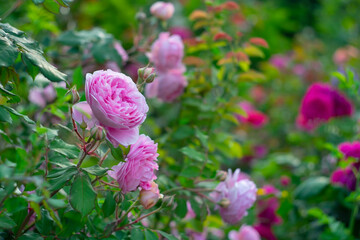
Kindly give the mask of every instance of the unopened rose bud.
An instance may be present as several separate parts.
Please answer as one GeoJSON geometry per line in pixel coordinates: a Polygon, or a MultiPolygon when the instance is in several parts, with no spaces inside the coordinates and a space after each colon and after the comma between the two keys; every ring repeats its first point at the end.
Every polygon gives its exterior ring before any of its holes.
{"type": "Polygon", "coordinates": [[[221,199],[219,203],[218,203],[221,207],[226,208],[230,205],[230,200],[226,198],[222,198],[224,199],[221,199]]]}
{"type": "Polygon", "coordinates": [[[146,14],[143,12],[138,12],[135,17],[136,19],[137,20],[141,22],[145,20],[146,18],[146,14]]]}
{"type": "Polygon", "coordinates": [[[147,83],[151,83],[154,79],[156,75],[155,72],[154,68],[145,67],[143,68],[138,69],[138,79],[139,77],[138,83],[147,82],[147,83]]]}
{"type": "Polygon", "coordinates": [[[227,172],[220,170],[218,171],[217,171],[216,175],[216,179],[220,181],[225,181],[227,177],[227,172]]]}
{"type": "Polygon", "coordinates": [[[167,20],[172,17],[175,10],[174,6],[172,3],[168,3],[160,1],[158,1],[153,4],[150,9],[151,14],[158,18],[162,20],[167,20]]]}
{"type": "Polygon", "coordinates": [[[81,125],[80,123],[80,128],[84,130],[87,128],[87,123],[84,121],[82,121],[81,125]]]}
{"type": "Polygon", "coordinates": [[[104,132],[103,127],[99,126],[94,127],[91,131],[91,135],[95,140],[100,141],[104,139],[105,137],[105,136],[104,132]]]}
{"type": "Polygon", "coordinates": [[[72,99],[72,103],[75,104],[79,102],[80,101],[80,97],[78,91],[77,92],[76,87],[72,87],[70,91],[71,91],[72,99]]]}
{"type": "Polygon", "coordinates": [[[160,194],[159,193],[158,185],[156,183],[152,182],[151,184],[151,188],[150,190],[146,190],[144,189],[140,191],[140,202],[142,206],[146,209],[148,209],[154,206],[162,195],[160,194]]]}

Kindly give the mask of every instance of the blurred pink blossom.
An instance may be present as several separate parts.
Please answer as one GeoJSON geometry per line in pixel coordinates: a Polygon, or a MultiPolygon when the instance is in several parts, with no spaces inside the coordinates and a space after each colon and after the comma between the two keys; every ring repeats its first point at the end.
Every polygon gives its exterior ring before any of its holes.
{"type": "Polygon", "coordinates": [[[257,191],[256,186],[253,182],[247,179],[242,179],[240,176],[240,169],[235,169],[234,175],[229,168],[227,177],[225,181],[220,183],[215,189],[215,191],[211,193],[211,197],[217,202],[224,201],[222,200],[226,199],[230,202],[228,206],[218,206],[220,209],[220,214],[224,221],[231,224],[235,224],[240,221],[243,217],[247,215],[247,210],[252,207],[256,199],[256,195],[257,191]]]}
{"type": "Polygon", "coordinates": [[[158,1],[153,4],[150,9],[151,14],[158,18],[162,20],[167,20],[173,16],[175,9],[173,4],[171,3],[167,3],[162,1],[158,1]]]}
{"type": "Polygon", "coordinates": [[[259,233],[253,227],[245,225],[244,226],[243,224],[238,232],[234,230],[230,231],[229,235],[229,239],[232,240],[261,240],[259,233]]]}
{"type": "Polygon", "coordinates": [[[351,157],[355,158],[360,159],[360,143],[359,141],[358,141],[351,142],[347,142],[341,143],[338,147],[338,148],[345,156],[345,158],[351,157]]]}
{"type": "Polygon", "coordinates": [[[268,117],[263,113],[255,109],[252,104],[246,101],[243,101],[239,103],[239,106],[246,112],[247,116],[242,116],[238,114],[236,116],[239,122],[242,123],[248,123],[252,125],[254,127],[259,128],[265,125],[268,121],[268,117]]]}

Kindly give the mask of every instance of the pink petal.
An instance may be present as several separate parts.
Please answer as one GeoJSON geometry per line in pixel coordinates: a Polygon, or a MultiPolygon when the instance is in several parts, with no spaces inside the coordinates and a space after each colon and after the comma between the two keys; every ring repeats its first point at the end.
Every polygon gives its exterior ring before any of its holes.
{"type": "Polygon", "coordinates": [[[93,113],[89,105],[86,101],[85,101],[77,103],[73,107],[73,119],[80,124],[84,121],[87,125],[87,129],[90,129],[94,127],[98,122],[93,113]]]}
{"type": "Polygon", "coordinates": [[[139,136],[139,128],[137,127],[130,129],[120,129],[108,127],[105,127],[107,138],[114,146],[114,147],[118,147],[119,144],[124,146],[126,147],[130,145],[135,143],[138,140],[139,136]]]}

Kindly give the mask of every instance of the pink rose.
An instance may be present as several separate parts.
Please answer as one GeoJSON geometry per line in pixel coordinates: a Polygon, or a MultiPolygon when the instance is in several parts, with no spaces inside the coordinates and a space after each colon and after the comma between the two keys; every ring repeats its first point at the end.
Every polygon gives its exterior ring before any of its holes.
{"type": "Polygon", "coordinates": [[[261,240],[259,233],[252,227],[251,226],[243,225],[238,232],[234,230],[230,231],[229,235],[229,239],[232,240],[261,240]]]}
{"type": "Polygon", "coordinates": [[[239,103],[239,106],[246,112],[247,116],[236,115],[237,118],[240,123],[248,123],[254,127],[259,128],[265,125],[268,121],[268,117],[263,113],[255,109],[252,104],[246,101],[244,101],[239,103]]]}
{"type": "MultiPolygon", "coordinates": [[[[41,107],[44,107],[49,103],[53,102],[56,98],[57,97],[55,87],[57,87],[66,88],[66,84],[65,82],[61,82],[56,84],[54,83],[49,83],[46,87],[42,88],[38,87],[34,87],[30,89],[28,98],[30,102],[31,102],[41,107]]],[[[41,78],[39,75],[35,78],[41,78]]]]}
{"type": "Polygon", "coordinates": [[[184,48],[183,43],[181,39],[178,35],[174,35],[170,36],[169,32],[164,32],[160,33],[159,37],[153,44],[151,48],[151,52],[149,56],[151,60],[154,64],[156,69],[158,72],[165,71],[172,69],[180,69],[184,72],[185,68],[182,63],[182,59],[184,55],[184,48]]]}
{"type": "Polygon", "coordinates": [[[150,9],[151,14],[158,18],[162,20],[166,20],[170,19],[173,15],[175,10],[174,6],[172,3],[168,3],[160,1],[158,1],[153,4],[150,9]]]}
{"type": "Polygon", "coordinates": [[[217,202],[224,201],[226,198],[229,202],[228,206],[220,207],[220,214],[224,221],[230,224],[235,224],[240,221],[243,217],[247,215],[247,211],[254,203],[256,199],[256,195],[257,191],[256,185],[251,181],[247,179],[243,179],[240,175],[240,169],[236,169],[234,173],[229,169],[227,177],[225,181],[220,183],[215,189],[217,191],[211,192],[211,197],[217,202]]]}
{"type": "Polygon", "coordinates": [[[183,75],[181,71],[173,70],[164,73],[160,73],[155,79],[152,83],[146,85],[145,93],[148,98],[152,98],[156,97],[160,99],[165,102],[171,102],[181,95],[182,95],[184,89],[187,85],[187,80],[183,75]]]}
{"type": "Polygon", "coordinates": [[[350,101],[344,96],[335,89],[332,88],[329,84],[323,83],[313,83],[308,89],[302,101],[299,115],[297,119],[297,125],[301,128],[307,130],[311,130],[316,127],[322,122],[327,122],[330,118],[344,116],[348,116],[352,115],[353,111],[353,107],[350,101]]]}
{"type": "Polygon", "coordinates": [[[153,182],[152,181],[156,179],[156,175],[154,174],[154,170],[158,170],[158,164],[156,163],[158,155],[157,150],[157,145],[149,137],[144,135],[140,135],[136,143],[130,146],[130,150],[124,162],[120,162],[117,166],[112,167],[113,171],[108,171],[109,176],[117,180],[121,189],[123,193],[125,193],[136,190],[139,186],[145,190],[151,190],[153,186],[153,182]]]}
{"type": "Polygon", "coordinates": [[[140,192],[140,202],[142,206],[146,209],[153,207],[162,196],[159,192],[158,186],[155,182],[151,182],[151,188],[148,190],[142,189],[140,192]]]}
{"type": "Polygon", "coordinates": [[[148,106],[143,95],[138,90],[136,85],[131,78],[121,73],[114,72],[111,70],[101,71],[96,71],[92,74],[86,74],[85,90],[87,102],[81,102],[73,106],[73,116],[74,120],[80,123],[83,121],[87,122],[88,128],[92,128],[95,124],[104,127],[108,139],[115,147],[120,144],[126,146],[135,143],[139,136],[139,125],[143,123],[146,117],[148,110],[148,106]]]}
{"type": "Polygon", "coordinates": [[[360,142],[358,141],[356,141],[352,143],[348,142],[341,143],[338,147],[338,148],[345,156],[345,158],[351,157],[355,158],[360,159],[360,142]]]}

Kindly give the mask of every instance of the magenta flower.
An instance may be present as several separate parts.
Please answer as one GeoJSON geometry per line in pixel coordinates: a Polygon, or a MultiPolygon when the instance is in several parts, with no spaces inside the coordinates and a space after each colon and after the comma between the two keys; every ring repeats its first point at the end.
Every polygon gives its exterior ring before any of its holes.
{"type": "Polygon", "coordinates": [[[247,215],[247,211],[254,203],[256,199],[256,195],[257,191],[256,186],[253,182],[247,179],[243,179],[240,175],[240,169],[236,169],[234,173],[229,169],[227,177],[225,181],[220,183],[215,189],[215,191],[211,193],[211,197],[218,203],[223,200],[228,200],[229,204],[226,206],[219,206],[220,210],[220,214],[224,221],[230,224],[235,224],[240,221],[243,217],[247,215]]]}
{"type": "Polygon", "coordinates": [[[158,170],[158,164],[156,163],[158,155],[157,150],[157,144],[147,136],[143,135],[140,135],[136,143],[130,146],[130,150],[124,162],[120,162],[117,166],[112,167],[112,171],[108,171],[109,176],[115,179],[118,183],[123,193],[125,193],[136,190],[139,187],[146,190],[151,190],[153,186],[153,180],[157,179],[155,173],[154,175],[154,170],[158,170]]]}
{"type": "Polygon", "coordinates": [[[252,227],[250,226],[244,225],[243,224],[238,232],[234,230],[230,231],[229,235],[229,239],[232,240],[261,240],[259,233],[252,227]]]}
{"type": "Polygon", "coordinates": [[[360,159],[360,142],[358,141],[356,141],[352,143],[348,142],[341,143],[338,147],[338,148],[345,156],[345,158],[351,157],[355,158],[360,159]]]}
{"type": "Polygon", "coordinates": [[[186,69],[182,63],[182,59],[184,55],[184,47],[183,43],[181,39],[178,35],[174,35],[170,36],[170,33],[166,32],[162,32],[164,33],[160,33],[159,37],[153,44],[151,48],[151,52],[149,55],[150,59],[154,64],[157,72],[161,72],[166,71],[173,69],[177,69],[183,71],[186,69]]]}
{"type": "Polygon", "coordinates": [[[177,35],[181,37],[182,40],[188,39],[192,37],[192,32],[188,28],[180,26],[177,26],[170,28],[169,32],[173,35],[177,35]]]}
{"type": "Polygon", "coordinates": [[[172,3],[168,3],[160,1],[158,1],[153,4],[150,9],[151,14],[158,18],[162,20],[166,20],[170,19],[173,15],[175,10],[174,6],[172,3]]]}
{"type": "Polygon", "coordinates": [[[196,215],[191,206],[190,202],[188,201],[186,202],[187,208],[187,213],[184,219],[192,219],[196,217],[196,215]]]}
{"type": "Polygon", "coordinates": [[[139,136],[139,125],[143,123],[146,117],[148,110],[148,106],[143,95],[138,91],[137,87],[131,78],[121,73],[114,72],[111,70],[102,71],[97,71],[92,74],[87,74],[86,77],[85,89],[87,102],[81,102],[73,106],[73,116],[74,120],[80,123],[84,121],[88,124],[88,128],[92,128],[95,124],[104,127],[108,139],[115,147],[120,144],[126,146],[135,143],[139,136]]]}
{"type": "Polygon", "coordinates": [[[181,71],[171,70],[164,73],[159,73],[155,79],[152,83],[146,85],[145,93],[148,98],[153,98],[155,97],[165,102],[172,102],[183,93],[184,89],[187,85],[187,80],[183,75],[181,71]]]}
{"type": "Polygon", "coordinates": [[[356,189],[356,177],[354,173],[353,168],[359,170],[360,166],[360,164],[358,163],[354,163],[344,169],[339,168],[335,170],[332,174],[330,178],[331,183],[335,185],[340,185],[346,187],[348,190],[353,191],[356,189]]]}
{"type": "Polygon", "coordinates": [[[252,104],[246,101],[243,101],[239,103],[239,106],[246,112],[247,116],[242,116],[237,114],[236,117],[240,123],[247,123],[253,126],[254,127],[259,128],[265,125],[268,121],[268,117],[263,113],[255,109],[252,104]]]}
{"type": "Polygon", "coordinates": [[[277,240],[277,239],[274,234],[272,230],[272,225],[262,224],[261,223],[254,226],[254,227],[263,239],[270,240],[277,240]]]}
{"type": "Polygon", "coordinates": [[[327,122],[330,118],[344,116],[348,116],[352,115],[353,111],[353,107],[350,101],[344,96],[335,89],[333,89],[330,85],[323,83],[315,83],[310,86],[305,95],[302,102],[299,115],[297,119],[297,125],[301,128],[307,130],[311,130],[316,127],[322,122],[327,122]]]}

